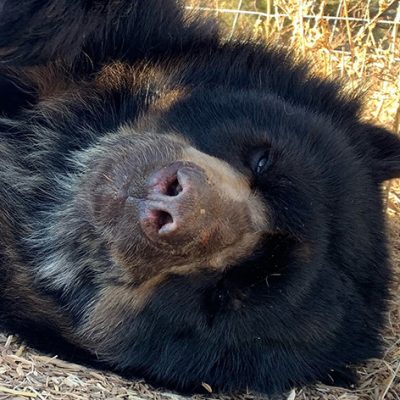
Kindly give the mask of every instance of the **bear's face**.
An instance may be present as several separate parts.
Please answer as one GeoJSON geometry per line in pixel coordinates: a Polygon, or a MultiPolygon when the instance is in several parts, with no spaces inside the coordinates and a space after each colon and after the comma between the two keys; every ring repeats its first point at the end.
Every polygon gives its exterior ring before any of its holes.
{"type": "Polygon", "coordinates": [[[334,234],[338,217],[334,211],[338,202],[346,203],[357,200],[357,185],[363,182],[369,185],[364,165],[356,158],[353,150],[343,132],[331,125],[327,119],[286,103],[272,96],[255,99],[233,93],[223,99],[210,95],[195,116],[192,112],[197,96],[181,99],[169,107],[167,111],[150,113],[136,124],[122,126],[102,139],[96,147],[82,153],[83,163],[88,166],[81,182],[82,198],[92,223],[108,245],[114,261],[129,271],[133,284],[137,285],[161,275],[174,272],[186,274],[207,270],[222,274],[257,254],[263,253],[266,259],[272,256],[267,244],[275,237],[285,238],[286,253],[294,252],[309,262],[313,255],[324,253],[330,235],[334,234]]]}

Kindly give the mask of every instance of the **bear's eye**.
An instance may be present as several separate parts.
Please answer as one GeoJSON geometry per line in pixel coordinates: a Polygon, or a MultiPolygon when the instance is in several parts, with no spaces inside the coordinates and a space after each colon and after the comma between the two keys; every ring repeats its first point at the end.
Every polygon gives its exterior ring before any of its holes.
{"type": "Polygon", "coordinates": [[[253,172],[256,176],[263,174],[270,165],[270,149],[264,149],[266,148],[262,149],[259,149],[253,153],[251,160],[251,168],[253,172]]]}

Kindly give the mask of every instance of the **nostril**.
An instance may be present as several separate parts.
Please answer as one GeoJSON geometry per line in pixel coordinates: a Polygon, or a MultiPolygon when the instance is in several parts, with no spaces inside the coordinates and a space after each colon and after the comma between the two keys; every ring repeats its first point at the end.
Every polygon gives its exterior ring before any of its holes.
{"type": "Polygon", "coordinates": [[[167,239],[172,237],[178,231],[179,225],[171,213],[160,209],[148,208],[146,207],[142,212],[140,219],[140,224],[142,229],[146,236],[152,240],[157,241],[162,238],[167,239]]]}
{"type": "Polygon", "coordinates": [[[161,232],[166,225],[174,223],[173,222],[173,217],[168,212],[159,210],[158,212],[157,219],[157,226],[159,231],[161,232]]]}
{"type": "Polygon", "coordinates": [[[178,177],[176,172],[170,175],[168,173],[165,168],[150,178],[150,190],[156,193],[162,194],[166,196],[173,197],[178,196],[183,190],[183,186],[178,177]]]}
{"type": "Polygon", "coordinates": [[[171,196],[176,196],[180,193],[181,193],[183,189],[177,178],[176,178],[167,186],[166,195],[171,196]]]}

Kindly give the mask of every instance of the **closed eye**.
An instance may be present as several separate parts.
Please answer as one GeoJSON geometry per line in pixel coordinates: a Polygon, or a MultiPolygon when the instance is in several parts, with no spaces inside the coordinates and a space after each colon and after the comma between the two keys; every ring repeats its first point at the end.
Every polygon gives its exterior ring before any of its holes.
{"type": "Polygon", "coordinates": [[[271,165],[270,148],[264,148],[260,149],[257,149],[251,156],[250,162],[250,166],[252,170],[255,177],[257,177],[263,174],[269,167],[271,165]]]}

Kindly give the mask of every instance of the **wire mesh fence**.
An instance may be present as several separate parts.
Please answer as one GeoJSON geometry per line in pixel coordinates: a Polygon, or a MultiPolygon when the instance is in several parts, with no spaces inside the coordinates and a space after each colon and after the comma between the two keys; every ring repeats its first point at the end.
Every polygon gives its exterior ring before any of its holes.
{"type": "Polygon", "coordinates": [[[243,35],[259,40],[282,44],[312,61],[315,66],[315,71],[326,76],[341,77],[349,88],[363,88],[368,92],[365,112],[366,116],[398,132],[400,129],[400,0],[189,0],[186,7],[216,16],[220,21],[226,38],[243,35]]]}

